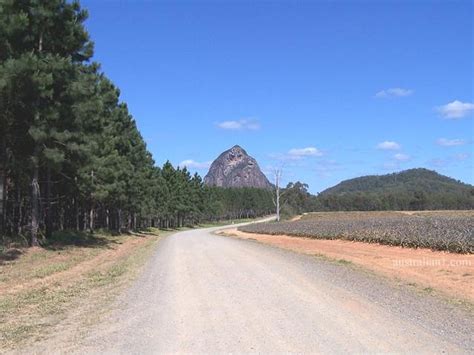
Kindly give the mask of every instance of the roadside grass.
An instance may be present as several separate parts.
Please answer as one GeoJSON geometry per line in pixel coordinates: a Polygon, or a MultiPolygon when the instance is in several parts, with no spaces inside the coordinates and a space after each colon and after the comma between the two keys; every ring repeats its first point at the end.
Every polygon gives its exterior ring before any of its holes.
{"type": "Polygon", "coordinates": [[[244,218],[242,219],[235,219],[225,220],[213,222],[203,223],[199,224],[199,227],[203,228],[207,228],[216,227],[234,224],[246,223],[256,221],[260,218],[244,218]]]}
{"type": "Polygon", "coordinates": [[[336,261],[340,264],[345,265],[352,265],[353,263],[351,261],[343,259],[339,259],[336,261]]]}
{"type": "Polygon", "coordinates": [[[160,238],[171,233],[157,230],[150,230],[145,233],[135,233],[123,235],[98,234],[86,236],[65,233],[58,236],[42,248],[33,248],[21,250],[21,255],[12,260],[3,261],[0,268],[0,352],[22,347],[27,344],[47,337],[61,321],[75,313],[80,323],[88,323],[103,311],[120,290],[133,280],[150,255],[160,238]]]}

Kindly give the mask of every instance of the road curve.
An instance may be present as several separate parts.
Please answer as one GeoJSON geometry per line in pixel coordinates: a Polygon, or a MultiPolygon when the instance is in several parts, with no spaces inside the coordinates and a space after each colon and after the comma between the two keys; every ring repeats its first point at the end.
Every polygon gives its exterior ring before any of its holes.
{"type": "Polygon", "coordinates": [[[165,238],[160,244],[141,276],[120,299],[120,307],[104,322],[90,330],[73,352],[150,353],[279,352],[315,353],[368,352],[473,352],[474,319],[472,313],[425,294],[420,294],[354,267],[282,250],[252,242],[213,235],[214,228],[181,232],[165,238]]]}

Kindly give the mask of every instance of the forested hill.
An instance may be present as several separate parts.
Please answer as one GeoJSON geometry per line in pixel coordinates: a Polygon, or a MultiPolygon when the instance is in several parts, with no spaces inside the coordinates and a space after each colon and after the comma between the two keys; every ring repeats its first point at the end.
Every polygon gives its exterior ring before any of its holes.
{"type": "Polygon", "coordinates": [[[421,168],[407,170],[397,173],[382,175],[365,176],[352,179],[346,180],[328,189],[324,190],[321,194],[338,194],[358,192],[374,192],[401,191],[407,192],[422,191],[426,193],[436,193],[465,192],[469,193],[470,190],[474,189],[474,186],[470,185],[440,174],[435,171],[421,168]]]}
{"type": "Polygon", "coordinates": [[[424,168],[418,168],[390,174],[375,176],[365,176],[344,181],[335,186],[325,190],[319,194],[318,199],[325,209],[338,210],[347,210],[398,209],[402,210],[419,209],[467,209],[474,208],[474,186],[464,183],[424,168]]]}

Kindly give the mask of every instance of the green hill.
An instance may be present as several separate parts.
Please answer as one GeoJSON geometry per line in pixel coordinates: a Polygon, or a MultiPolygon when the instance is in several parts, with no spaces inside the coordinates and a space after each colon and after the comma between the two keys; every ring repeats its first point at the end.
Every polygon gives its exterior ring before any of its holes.
{"type": "Polygon", "coordinates": [[[435,171],[421,168],[407,170],[397,173],[382,175],[377,175],[365,176],[352,179],[346,180],[336,185],[321,192],[321,194],[326,194],[335,193],[337,194],[355,192],[386,192],[387,190],[418,191],[422,191],[427,193],[446,192],[469,192],[474,186],[462,182],[440,174],[435,171]]]}
{"type": "Polygon", "coordinates": [[[423,168],[418,168],[390,174],[367,176],[346,180],[320,193],[318,197],[320,208],[328,210],[406,210],[429,209],[474,209],[474,186],[462,182],[423,168]]]}

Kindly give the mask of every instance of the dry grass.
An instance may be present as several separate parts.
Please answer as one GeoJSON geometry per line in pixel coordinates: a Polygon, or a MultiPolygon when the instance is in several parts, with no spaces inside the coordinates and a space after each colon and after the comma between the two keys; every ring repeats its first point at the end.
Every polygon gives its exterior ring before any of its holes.
{"type": "Polygon", "coordinates": [[[7,251],[16,257],[4,257],[0,265],[0,351],[21,347],[30,342],[45,338],[59,323],[73,313],[86,323],[97,316],[96,311],[107,303],[136,275],[161,236],[156,230],[149,234],[134,234],[118,236],[98,235],[82,242],[80,236],[74,236],[74,243],[54,243],[45,248],[16,249],[15,252],[7,251]]]}

